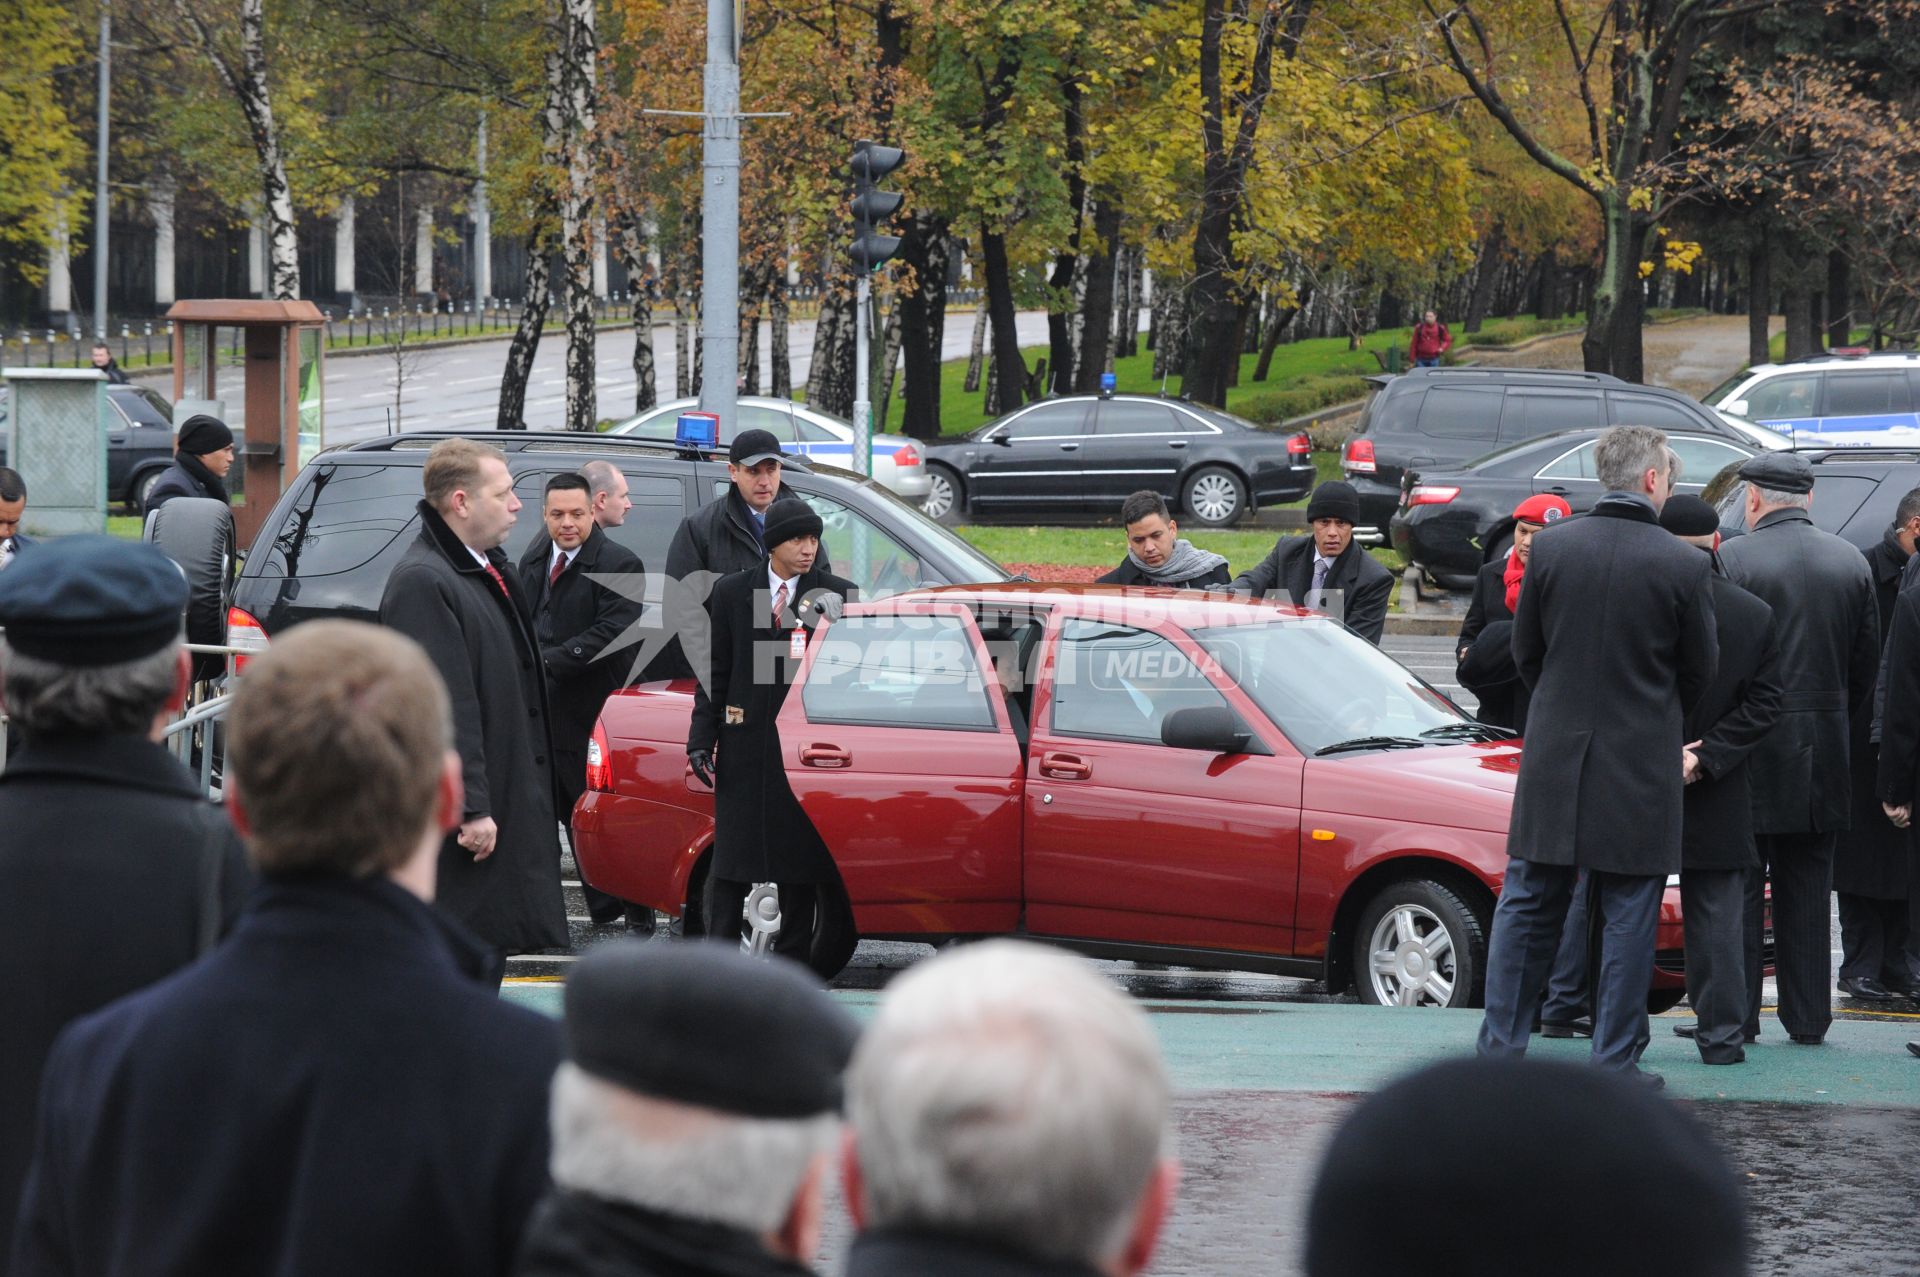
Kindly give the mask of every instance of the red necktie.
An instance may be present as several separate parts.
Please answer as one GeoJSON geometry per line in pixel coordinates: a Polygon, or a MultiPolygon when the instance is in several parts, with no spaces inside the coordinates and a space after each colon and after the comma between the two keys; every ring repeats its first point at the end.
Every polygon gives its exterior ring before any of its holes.
{"type": "Polygon", "coordinates": [[[783,582],[774,595],[771,622],[772,627],[777,629],[781,626],[783,613],[787,597],[788,589],[787,585],[783,582]]]}
{"type": "Polygon", "coordinates": [[[500,591],[503,597],[510,597],[506,582],[496,567],[489,562],[483,565],[486,571],[500,591]]]}
{"type": "Polygon", "coordinates": [[[553,584],[564,571],[568,560],[564,554],[556,554],[549,576],[549,583],[550,589],[553,584]]]}

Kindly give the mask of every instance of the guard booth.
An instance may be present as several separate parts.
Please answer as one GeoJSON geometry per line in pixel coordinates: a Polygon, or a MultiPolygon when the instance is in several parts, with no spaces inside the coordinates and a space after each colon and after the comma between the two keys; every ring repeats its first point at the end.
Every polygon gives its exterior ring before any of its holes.
{"type": "Polygon", "coordinates": [[[175,427],[197,412],[215,416],[234,429],[237,460],[226,486],[241,499],[234,510],[239,545],[249,546],[266,516],[303,465],[324,446],[323,380],[326,318],[311,301],[235,300],[186,300],[170,307],[175,427]]]}
{"type": "Polygon", "coordinates": [[[29,495],[22,531],[31,536],[54,536],[85,532],[101,533],[106,530],[109,415],[113,410],[106,401],[106,376],[96,370],[12,367],[0,371],[8,390],[0,436],[6,446],[0,462],[18,470],[28,483],[29,495]]]}

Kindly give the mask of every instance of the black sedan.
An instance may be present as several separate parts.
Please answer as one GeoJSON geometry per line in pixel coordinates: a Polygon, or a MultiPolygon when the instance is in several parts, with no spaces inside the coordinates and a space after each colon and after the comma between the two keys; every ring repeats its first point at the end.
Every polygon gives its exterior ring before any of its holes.
{"type": "Polygon", "coordinates": [[[931,444],[925,456],[931,487],[922,509],[931,516],[951,523],[964,511],[973,516],[1021,516],[1046,513],[1113,514],[1134,491],[1154,489],[1191,522],[1206,526],[1229,526],[1256,506],[1288,503],[1306,495],[1316,478],[1308,435],[1265,430],[1222,411],[1173,399],[1125,394],[1050,398],[1018,409],[958,439],[931,444]]]}
{"type": "MultiPolygon", "coordinates": [[[[1471,588],[1473,576],[1484,562],[1504,553],[1509,540],[1512,509],[1533,494],[1550,493],[1564,497],[1576,514],[1587,510],[1606,491],[1596,476],[1593,455],[1601,429],[1553,433],[1496,450],[1460,467],[1437,471],[1405,472],[1400,506],[1390,520],[1391,544],[1430,579],[1453,588],[1471,588]]],[[[1683,469],[1675,491],[1696,494],[1725,466],[1751,457],[1758,448],[1729,439],[1702,433],[1671,431],[1667,435],[1683,469]]]]}

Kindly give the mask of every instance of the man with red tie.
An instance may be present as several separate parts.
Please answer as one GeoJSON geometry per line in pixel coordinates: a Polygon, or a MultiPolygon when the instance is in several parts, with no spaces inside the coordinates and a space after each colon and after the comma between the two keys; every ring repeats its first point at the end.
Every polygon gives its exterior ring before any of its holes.
{"type": "Polygon", "coordinates": [[[422,531],[394,568],[381,601],[380,621],[420,643],[447,685],[464,788],[461,823],[441,845],[436,903],[503,955],[567,946],[568,936],[560,882],[552,742],[543,663],[524,589],[513,581],[513,566],[501,549],[520,508],[504,453],[471,439],[450,437],[434,445],[423,468],[424,499],[418,505],[422,531]]]}
{"type": "Polygon", "coordinates": [[[838,616],[841,603],[856,596],[856,584],[816,566],[823,520],[801,499],[784,497],[767,507],[764,528],[767,557],[760,565],[721,578],[712,593],[711,677],[705,687],[697,687],[687,750],[693,772],[716,790],[714,854],[705,892],[705,929],[714,939],[737,943],[742,933],[744,903],[754,883],[772,882],[778,885],[781,920],[773,951],[807,963],[815,930],[818,885],[838,881],[832,857],[792,792],[786,776],[776,719],[818,623],[838,616]]]}

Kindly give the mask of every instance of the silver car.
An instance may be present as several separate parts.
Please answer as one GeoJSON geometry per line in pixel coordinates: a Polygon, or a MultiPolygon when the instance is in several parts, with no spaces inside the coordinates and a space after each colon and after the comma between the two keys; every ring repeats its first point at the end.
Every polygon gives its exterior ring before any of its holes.
{"type": "MultiPolygon", "coordinates": [[[[847,470],[854,470],[852,454],[853,425],[792,401],[762,396],[741,396],[737,402],[737,430],[764,429],[772,433],[786,451],[847,470]]],[[[872,438],[872,477],[897,495],[918,505],[931,490],[922,447],[909,437],[876,433],[872,438]]],[[[615,423],[606,433],[669,441],[675,438],[678,415],[699,408],[696,399],[681,399],[661,404],[646,413],[615,423]]]]}

